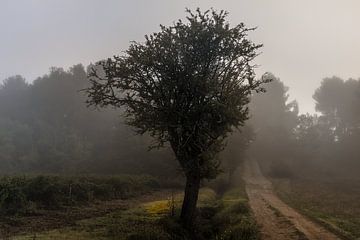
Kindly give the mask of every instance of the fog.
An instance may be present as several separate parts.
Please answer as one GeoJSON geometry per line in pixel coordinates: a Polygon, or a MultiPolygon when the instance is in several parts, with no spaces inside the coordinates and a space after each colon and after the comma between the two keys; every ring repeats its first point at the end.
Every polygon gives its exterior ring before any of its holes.
{"type": "Polygon", "coordinates": [[[299,100],[301,113],[315,111],[311,94],[319,85],[323,77],[335,75],[345,79],[360,77],[358,65],[360,61],[360,33],[354,27],[360,20],[358,12],[360,4],[357,0],[338,1],[334,0],[305,1],[287,0],[261,1],[263,0],[223,1],[131,1],[82,1],[51,1],[40,0],[20,1],[2,0],[0,11],[0,27],[1,31],[0,50],[0,80],[15,74],[21,74],[30,82],[53,66],[68,68],[74,64],[81,63],[85,65],[103,58],[117,54],[125,49],[132,40],[142,41],[144,35],[158,30],[159,23],[166,25],[184,16],[184,7],[205,9],[212,8],[230,10],[229,20],[233,23],[243,22],[250,26],[255,26],[259,29],[251,35],[254,40],[265,45],[257,62],[260,66],[257,71],[259,75],[269,70],[275,74],[290,87],[291,98],[299,100]]]}
{"type": "Polygon", "coordinates": [[[360,2],[355,0],[336,1],[332,0],[305,1],[285,0],[171,1],[27,0],[0,0],[0,216],[0,240],[22,235],[27,239],[52,239],[59,235],[65,239],[74,234],[82,239],[234,239],[274,240],[305,239],[358,239],[360,235],[360,34],[358,30],[360,2]]]}

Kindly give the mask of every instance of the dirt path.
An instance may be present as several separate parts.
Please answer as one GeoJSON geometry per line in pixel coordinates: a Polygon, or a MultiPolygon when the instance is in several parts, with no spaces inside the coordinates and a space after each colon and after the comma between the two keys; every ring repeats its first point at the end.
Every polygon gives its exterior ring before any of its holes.
{"type": "Polygon", "coordinates": [[[299,240],[334,240],[339,238],[322,227],[312,222],[281,201],[273,192],[271,182],[263,176],[256,161],[247,160],[245,164],[244,175],[244,179],[246,183],[246,190],[249,197],[250,206],[254,212],[256,219],[261,226],[261,230],[264,240],[299,240]]]}

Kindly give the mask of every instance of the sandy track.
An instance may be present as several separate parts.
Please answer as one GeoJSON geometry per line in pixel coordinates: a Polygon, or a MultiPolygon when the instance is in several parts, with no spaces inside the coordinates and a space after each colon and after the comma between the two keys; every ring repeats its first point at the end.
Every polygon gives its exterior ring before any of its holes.
{"type": "Polygon", "coordinates": [[[246,190],[249,197],[249,202],[257,221],[261,227],[261,232],[264,240],[306,240],[336,240],[341,239],[317,224],[309,220],[305,217],[297,212],[279,199],[273,192],[271,182],[263,176],[256,161],[247,160],[245,163],[244,175],[244,179],[246,183],[246,190]]]}

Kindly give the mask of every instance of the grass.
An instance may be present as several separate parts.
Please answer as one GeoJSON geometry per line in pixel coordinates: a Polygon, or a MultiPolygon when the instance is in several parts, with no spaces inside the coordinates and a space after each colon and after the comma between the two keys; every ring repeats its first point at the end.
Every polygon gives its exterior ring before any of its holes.
{"type": "MultiPolygon", "coordinates": [[[[126,210],[119,210],[104,216],[77,221],[74,226],[48,231],[38,234],[34,238],[34,234],[30,234],[13,238],[16,240],[31,240],[35,239],[39,240],[56,239],[70,239],[68,240],[77,239],[85,240],[92,239],[130,239],[135,237],[135,233],[139,234],[147,232],[150,236],[153,232],[159,235],[167,234],[157,227],[157,222],[161,216],[160,212],[151,213],[147,210],[150,209],[158,208],[159,204],[159,200],[145,204],[147,205],[142,205],[126,210]]],[[[161,210],[165,212],[165,209],[161,210]]]]}
{"type": "Polygon", "coordinates": [[[222,206],[215,216],[216,221],[215,222],[219,227],[219,235],[214,238],[220,240],[256,240],[260,239],[260,234],[259,227],[256,223],[248,204],[248,198],[245,190],[245,186],[244,181],[240,180],[236,187],[231,188],[223,194],[221,198],[221,202],[222,206]]]}
{"type": "Polygon", "coordinates": [[[310,180],[298,179],[294,179],[290,180],[274,180],[275,189],[281,199],[291,206],[297,209],[305,215],[319,223],[330,230],[346,239],[356,240],[360,238],[360,185],[358,181],[348,181],[334,180],[334,179],[325,181],[325,180],[314,179],[310,180]]]}
{"type": "Polygon", "coordinates": [[[198,214],[195,232],[189,233],[182,228],[178,221],[179,212],[181,207],[182,194],[175,194],[171,197],[148,202],[141,203],[124,210],[117,210],[102,216],[78,221],[72,226],[44,232],[36,234],[29,234],[15,237],[14,240],[30,240],[67,239],[71,240],[75,239],[84,240],[96,239],[141,240],[183,240],[190,239],[190,235],[196,236],[196,239],[233,240],[241,239],[254,240],[259,239],[259,234],[258,227],[253,218],[247,202],[247,196],[242,186],[227,191],[224,195],[220,196],[215,193],[215,191],[209,188],[202,188],[199,193],[198,214]],[[171,217],[172,209],[175,209],[175,217],[171,217]]]}
{"type": "MultiPolygon", "coordinates": [[[[60,229],[69,226],[76,226],[78,220],[88,218],[93,218],[98,216],[102,216],[114,210],[124,209],[133,202],[137,202],[136,198],[141,198],[151,192],[155,192],[161,188],[157,179],[149,176],[131,175],[103,176],[68,176],[40,175],[38,176],[10,176],[0,178],[0,239],[9,239],[9,237],[23,233],[27,233],[29,239],[34,239],[33,232],[43,232],[51,229],[60,229]]],[[[60,234],[54,230],[55,239],[62,235],[66,235],[62,230],[60,234]]],[[[83,235],[81,231],[76,235],[83,235]]],[[[38,238],[36,234],[35,239],[38,238]]]]}
{"type": "Polygon", "coordinates": [[[125,199],[159,188],[159,183],[157,179],[149,176],[132,176],[128,175],[110,176],[79,176],[75,177],[65,176],[57,176],[41,175],[39,176],[18,176],[4,177],[0,178],[0,214],[9,216],[20,214],[27,214],[36,210],[49,209],[59,209],[66,206],[83,205],[96,201],[102,200],[125,199]]]}
{"type": "MultiPolygon", "coordinates": [[[[59,239],[115,239],[123,240],[134,239],[174,239],[166,230],[161,222],[169,216],[171,206],[168,199],[163,200],[159,200],[143,203],[135,207],[125,210],[119,210],[101,217],[87,219],[85,220],[77,221],[75,226],[49,231],[36,235],[36,240],[59,239]]],[[[209,199],[216,195],[214,192],[208,189],[203,189],[200,194],[199,199],[200,204],[204,204],[208,202],[209,199]]],[[[32,234],[16,237],[15,240],[30,240],[34,239],[34,235],[32,234]]],[[[174,196],[177,207],[180,206],[182,196],[178,194],[174,196]]],[[[173,228],[179,228],[176,223],[167,223],[167,225],[172,224],[177,225],[173,228]]],[[[179,236],[181,234],[186,235],[186,233],[179,232],[179,236]]]]}

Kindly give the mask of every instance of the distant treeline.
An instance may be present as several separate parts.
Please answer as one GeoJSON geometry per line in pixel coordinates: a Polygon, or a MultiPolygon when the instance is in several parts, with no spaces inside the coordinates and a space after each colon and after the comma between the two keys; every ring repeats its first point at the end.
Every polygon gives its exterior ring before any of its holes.
{"type": "MultiPolygon", "coordinates": [[[[88,87],[87,70],[81,65],[75,65],[66,71],[61,68],[51,68],[49,73],[29,83],[21,76],[14,76],[4,80],[0,86],[0,174],[27,173],[147,173],[163,176],[172,176],[178,173],[178,166],[170,150],[166,148],[149,152],[147,148],[152,139],[147,136],[137,136],[125,125],[120,112],[114,109],[97,110],[86,106],[86,97],[81,90],[88,87]]],[[[273,76],[273,81],[266,86],[267,90],[266,94],[254,94],[250,106],[250,118],[245,126],[230,136],[227,146],[221,156],[224,160],[223,169],[231,175],[245,157],[257,158],[266,173],[286,177],[302,174],[310,169],[317,174],[326,174],[343,171],[350,175],[358,170],[360,165],[360,80],[345,80],[335,77],[324,79],[314,94],[318,115],[299,114],[297,101],[289,101],[288,89],[280,80],[273,76]]]]}
{"type": "Polygon", "coordinates": [[[166,149],[149,152],[147,148],[150,138],[137,136],[124,124],[120,113],[112,109],[103,110],[89,109],[86,104],[86,98],[81,90],[88,87],[87,73],[83,65],[75,65],[67,71],[60,68],[51,68],[49,73],[28,84],[22,76],[15,76],[4,80],[0,86],[0,173],[6,174],[26,172],[41,173],[117,173],[121,172],[132,173],[152,172],[163,174],[173,174],[176,168],[174,159],[166,149]]]}
{"type": "Polygon", "coordinates": [[[248,155],[258,159],[266,173],[274,176],[284,177],[357,177],[360,169],[360,80],[349,79],[345,81],[337,77],[332,77],[323,79],[319,88],[315,90],[313,97],[318,114],[299,114],[297,101],[289,101],[288,88],[278,79],[274,77],[274,81],[267,86],[267,93],[254,96],[251,103],[252,117],[249,121],[256,136],[255,141],[251,144],[248,155]]]}

